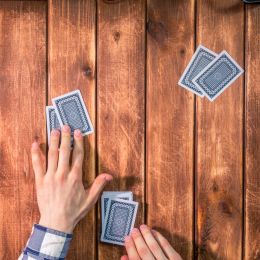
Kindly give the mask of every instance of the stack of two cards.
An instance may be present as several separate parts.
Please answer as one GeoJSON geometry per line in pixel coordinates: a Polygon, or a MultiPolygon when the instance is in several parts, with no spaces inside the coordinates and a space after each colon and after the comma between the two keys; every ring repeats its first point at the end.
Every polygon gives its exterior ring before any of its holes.
{"type": "Polygon", "coordinates": [[[124,192],[114,192],[108,191],[103,193],[101,197],[101,206],[102,228],[101,241],[114,244],[120,245],[124,245],[125,237],[129,235],[134,226],[135,221],[138,207],[138,202],[133,201],[133,196],[132,192],[128,191],[124,192]]]}
{"type": "Polygon", "coordinates": [[[73,134],[74,130],[79,129],[83,136],[93,133],[93,126],[90,119],[88,112],[85,105],[81,94],[79,90],[76,90],[58,97],[52,99],[53,106],[46,106],[46,115],[48,138],[48,144],[50,141],[50,134],[53,129],[58,129],[60,130],[63,125],[68,125],[71,129],[71,147],[73,147],[73,134]]]}
{"type": "Polygon", "coordinates": [[[243,73],[243,70],[237,63],[226,51],[222,51],[219,55],[212,51],[201,45],[197,49],[188,65],[185,70],[178,83],[181,86],[189,90],[202,98],[205,95],[211,102],[215,99],[229,86],[243,73]]]}

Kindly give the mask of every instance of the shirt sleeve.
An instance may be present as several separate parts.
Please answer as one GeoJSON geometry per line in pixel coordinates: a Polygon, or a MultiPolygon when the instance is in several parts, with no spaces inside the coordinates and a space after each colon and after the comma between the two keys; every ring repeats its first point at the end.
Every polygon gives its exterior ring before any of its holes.
{"type": "Polygon", "coordinates": [[[72,234],[69,234],[42,226],[38,224],[34,224],[31,235],[23,251],[18,260],[46,260],[44,259],[51,260],[60,260],[65,259],[69,248],[70,242],[72,238],[72,234]]]}

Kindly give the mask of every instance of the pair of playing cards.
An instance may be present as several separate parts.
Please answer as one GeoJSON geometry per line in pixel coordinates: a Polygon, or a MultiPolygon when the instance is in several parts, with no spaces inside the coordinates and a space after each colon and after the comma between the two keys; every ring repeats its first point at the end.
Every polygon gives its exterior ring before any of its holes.
{"type": "Polygon", "coordinates": [[[185,70],[178,83],[181,86],[189,90],[199,96],[202,97],[206,96],[210,101],[214,100],[229,86],[243,73],[243,70],[231,56],[225,51],[223,51],[219,54],[212,51],[201,45],[197,49],[188,65],[185,70]]]}
{"type": "Polygon", "coordinates": [[[101,241],[114,244],[120,245],[124,245],[125,237],[129,235],[134,226],[135,221],[138,207],[138,202],[133,201],[133,193],[129,191],[123,192],[109,192],[103,192],[101,199],[101,206],[102,228],[101,241]]]}
{"type": "Polygon", "coordinates": [[[79,90],[75,90],[66,94],[52,99],[52,106],[47,106],[46,109],[47,131],[48,133],[48,144],[50,141],[50,134],[53,129],[58,129],[60,130],[63,125],[69,125],[71,129],[71,134],[72,138],[71,144],[73,147],[73,134],[74,130],[79,129],[83,136],[93,133],[93,126],[90,119],[88,112],[85,105],[81,94],[79,90]]]}

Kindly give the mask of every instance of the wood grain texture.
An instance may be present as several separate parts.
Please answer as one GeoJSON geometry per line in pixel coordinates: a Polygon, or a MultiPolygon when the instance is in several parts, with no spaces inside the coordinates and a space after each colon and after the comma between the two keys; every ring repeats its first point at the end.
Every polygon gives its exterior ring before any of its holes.
{"type": "MultiPolygon", "coordinates": [[[[197,133],[196,162],[196,190],[197,212],[197,232],[198,254],[198,259],[240,259],[242,248],[242,185],[243,163],[243,75],[212,103],[205,98],[198,98],[197,101],[196,129],[197,133]]],[[[219,1],[214,1],[210,0],[206,1],[198,0],[197,5],[197,44],[202,44],[218,53],[224,49],[243,67],[244,39],[244,25],[243,4],[237,0],[219,1]]]]}
{"type": "MultiPolygon", "coordinates": [[[[141,0],[136,1],[132,0],[124,1],[100,1],[98,3],[98,48],[97,68],[98,98],[97,110],[98,128],[98,140],[99,172],[104,171],[110,173],[115,177],[113,183],[106,189],[111,190],[131,190],[134,195],[134,199],[140,203],[139,206],[136,224],[141,224],[144,220],[144,142],[145,108],[145,7],[145,1],[141,0]]],[[[99,259],[119,259],[123,253],[123,247],[116,246],[100,243],[98,251],[99,259]]]]}
{"type": "Polygon", "coordinates": [[[246,56],[245,64],[246,62],[246,123],[245,127],[246,133],[246,160],[245,183],[245,259],[252,260],[260,259],[260,177],[259,173],[260,165],[260,153],[259,149],[260,135],[260,90],[259,86],[260,78],[259,70],[260,66],[260,5],[255,5],[246,7],[246,48],[245,50],[246,56]]]}
{"type": "MultiPolygon", "coordinates": [[[[95,100],[96,96],[95,87],[95,29],[96,5],[94,0],[86,1],[82,0],[76,1],[62,0],[50,0],[48,14],[48,46],[49,60],[48,77],[49,75],[48,94],[49,104],[51,104],[51,98],[68,92],[76,89],[80,90],[90,115],[93,125],[95,125],[95,100]]],[[[95,229],[96,217],[94,208],[77,226],[74,232],[74,238],[69,251],[68,259],[95,259],[96,243],[95,229]]],[[[85,157],[83,165],[83,182],[89,184],[95,179],[95,133],[85,138],[85,157]]]]}
{"type": "Polygon", "coordinates": [[[163,233],[184,259],[191,259],[193,254],[193,135],[194,113],[194,95],[177,85],[179,79],[194,51],[194,1],[168,1],[149,0],[147,8],[147,103],[147,150],[147,171],[146,175],[147,189],[147,224],[163,233]]]}
{"type": "Polygon", "coordinates": [[[42,144],[46,141],[44,116],[46,77],[46,40],[45,36],[46,30],[46,4],[43,2],[21,2],[17,1],[7,2],[0,1],[0,83],[1,87],[0,102],[0,208],[0,259],[17,259],[21,252],[30,234],[32,228],[32,224],[38,221],[39,216],[34,187],[34,176],[31,164],[31,157],[30,150],[32,141],[37,137],[42,144]]]}

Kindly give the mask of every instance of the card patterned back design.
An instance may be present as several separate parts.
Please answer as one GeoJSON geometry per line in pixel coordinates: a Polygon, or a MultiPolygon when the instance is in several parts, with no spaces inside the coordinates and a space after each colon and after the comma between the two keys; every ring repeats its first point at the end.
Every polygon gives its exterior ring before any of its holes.
{"type": "Polygon", "coordinates": [[[106,224],[101,236],[101,241],[115,244],[124,245],[124,240],[126,236],[130,233],[133,227],[135,220],[137,212],[138,204],[137,202],[130,201],[126,201],[119,199],[111,199],[108,206],[108,210],[105,221],[106,224]]]}
{"type": "Polygon", "coordinates": [[[222,51],[216,59],[209,64],[203,71],[195,77],[193,81],[195,85],[199,87],[209,99],[209,100],[213,101],[217,97],[230,85],[243,73],[243,69],[238,65],[226,51],[222,51]]]}
{"type": "Polygon", "coordinates": [[[83,99],[79,90],[76,90],[64,95],[52,99],[53,104],[56,110],[56,112],[60,125],[69,125],[71,129],[73,133],[76,129],[80,129],[83,136],[89,134],[93,132],[93,126],[90,120],[90,118],[84,103],[83,99]]]}

